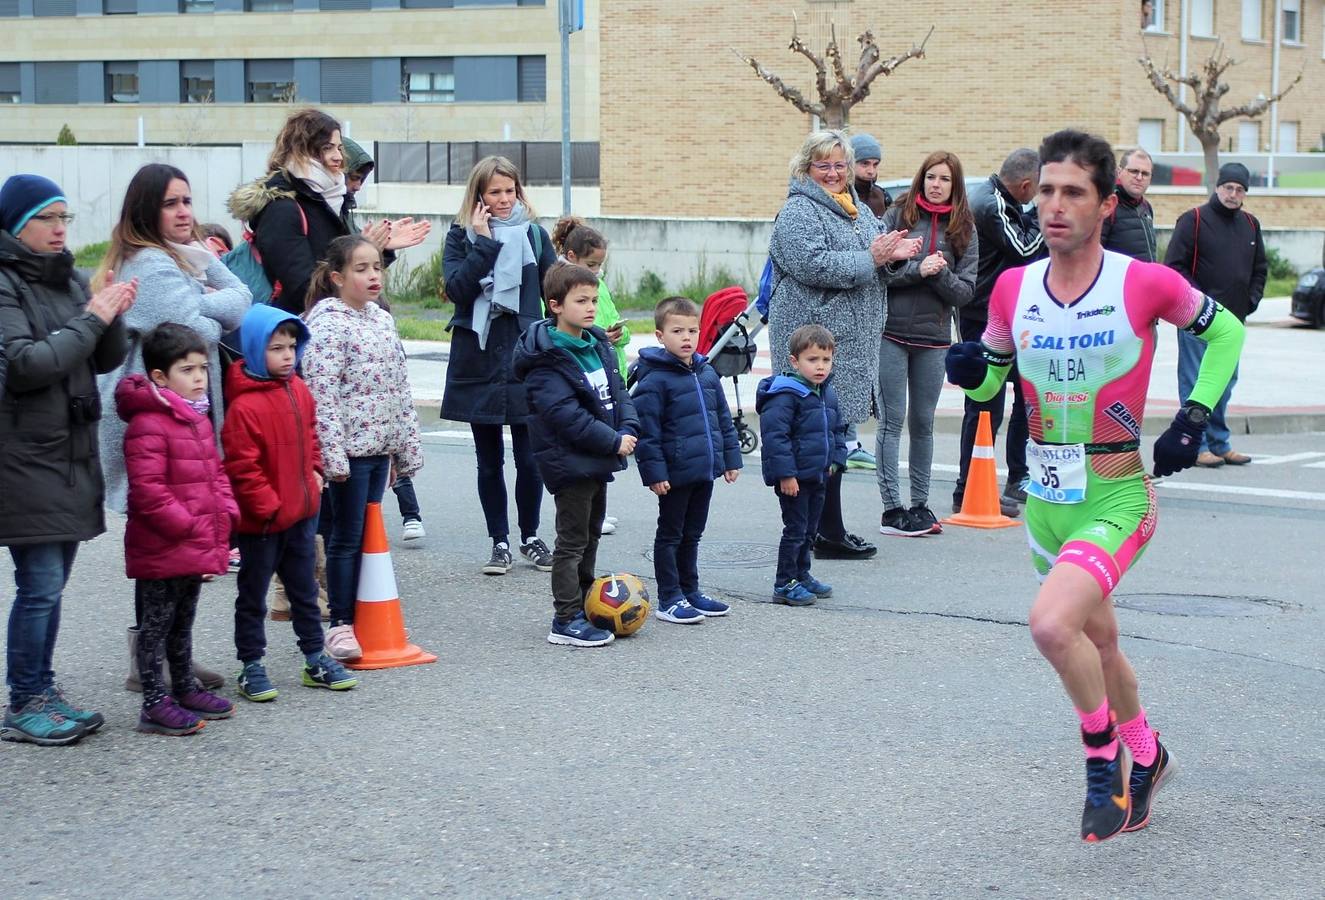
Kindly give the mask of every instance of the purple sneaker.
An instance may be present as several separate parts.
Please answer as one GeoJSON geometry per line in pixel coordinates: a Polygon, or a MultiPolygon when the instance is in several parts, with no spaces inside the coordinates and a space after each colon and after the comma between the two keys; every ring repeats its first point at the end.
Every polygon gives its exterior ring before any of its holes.
{"type": "Polygon", "coordinates": [[[229,701],[200,687],[186,693],[174,694],[174,699],[181,708],[205,720],[215,720],[229,718],[234,712],[234,705],[229,701]]]}
{"type": "Polygon", "coordinates": [[[141,732],[178,736],[192,734],[202,729],[206,724],[193,713],[181,708],[173,697],[167,696],[155,703],[142,709],[137,730],[141,732]]]}

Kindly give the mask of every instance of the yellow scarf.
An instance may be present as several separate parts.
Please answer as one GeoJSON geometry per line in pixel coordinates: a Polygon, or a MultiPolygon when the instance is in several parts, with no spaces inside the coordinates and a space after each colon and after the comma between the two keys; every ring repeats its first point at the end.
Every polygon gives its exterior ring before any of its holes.
{"type": "Polygon", "coordinates": [[[829,196],[841,206],[844,211],[853,219],[857,218],[858,211],[852,200],[850,192],[848,191],[841,193],[829,193],[829,196]]]}

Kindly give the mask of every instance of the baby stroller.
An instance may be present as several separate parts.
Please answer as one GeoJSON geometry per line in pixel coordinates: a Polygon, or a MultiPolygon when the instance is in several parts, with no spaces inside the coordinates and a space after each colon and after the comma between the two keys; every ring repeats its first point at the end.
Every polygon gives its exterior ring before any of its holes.
{"type": "Polygon", "coordinates": [[[736,396],[736,402],[733,423],[737,432],[742,453],[753,453],[759,446],[758,434],[744,422],[739,397],[739,376],[751,373],[756,352],[755,338],[765,325],[744,289],[738,286],[730,286],[709,296],[703,304],[700,319],[700,331],[697,347],[698,352],[703,353],[720,378],[732,377],[736,396]]]}

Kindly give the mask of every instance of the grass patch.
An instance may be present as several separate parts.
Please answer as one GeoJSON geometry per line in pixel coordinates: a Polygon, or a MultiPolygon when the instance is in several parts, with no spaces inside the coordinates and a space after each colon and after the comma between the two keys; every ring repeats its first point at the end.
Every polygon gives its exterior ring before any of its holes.
{"type": "Polygon", "coordinates": [[[385,293],[393,305],[402,304],[415,305],[425,309],[439,310],[446,307],[444,278],[442,264],[443,252],[440,248],[423,263],[407,269],[401,264],[394,265],[386,270],[385,293]]]}
{"type": "Polygon", "coordinates": [[[741,285],[742,281],[723,267],[711,271],[701,262],[700,266],[685,282],[678,285],[669,285],[656,273],[646,269],[633,286],[618,282],[612,286],[613,300],[618,309],[623,311],[651,311],[661,299],[671,296],[684,296],[700,304],[710,295],[731,285],[741,285]]]}
{"type": "Polygon", "coordinates": [[[450,342],[450,334],[445,330],[447,321],[439,319],[424,319],[409,317],[397,314],[395,320],[399,335],[404,340],[418,340],[450,342]]]}
{"type": "Polygon", "coordinates": [[[1278,297],[1291,296],[1297,284],[1298,278],[1294,276],[1287,278],[1268,278],[1265,288],[1264,296],[1269,297],[1278,297]]]}
{"type": "Polygon", "coordinates": [[[78,268],[94,269],[99,266],[109,249],[109,241],[103,241],[82,247],[74,252],[75,264],[78,268]]]}

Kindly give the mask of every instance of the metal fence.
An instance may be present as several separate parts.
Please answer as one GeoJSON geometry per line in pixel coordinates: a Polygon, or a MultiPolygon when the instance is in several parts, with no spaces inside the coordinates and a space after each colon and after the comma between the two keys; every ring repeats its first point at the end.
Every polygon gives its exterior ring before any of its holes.
{"type": "MultiPolygon", "coordinates": [[[[476,162],[488,155],[504,156],[514,161],[527,185],[556,185],[561,183],[561,146],[559,142],[376,142],[374,180],[381,182],[464,184],[476,162]]],[[[595,142],[572,142],[571,147],[572,185],[593,186],[599,184],[599,144],[595,142]]]]}

